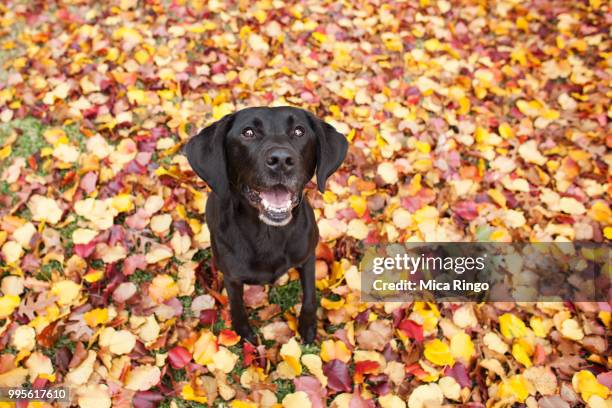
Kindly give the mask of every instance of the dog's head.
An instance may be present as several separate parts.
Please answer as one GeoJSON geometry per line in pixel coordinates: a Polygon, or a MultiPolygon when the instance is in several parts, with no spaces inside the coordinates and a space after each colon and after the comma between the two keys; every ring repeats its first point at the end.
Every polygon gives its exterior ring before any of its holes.
{"type": "Polygon", "coordinates": [[[324,191],[327,178],[340,166],[345,157],[348,146],[346,139],[331,126],[307,111],[292,107],[256,107],[242,110],[224,117],[201,131],[186,144],[185,151],[189,162],[194,171],[222,198],[230,194],[240,195],[259,212],[259,218],[268,225],[283,226],[290,222],[293,208],[299,204],[304,186],[316,173],[318,189],[324,191]]]}

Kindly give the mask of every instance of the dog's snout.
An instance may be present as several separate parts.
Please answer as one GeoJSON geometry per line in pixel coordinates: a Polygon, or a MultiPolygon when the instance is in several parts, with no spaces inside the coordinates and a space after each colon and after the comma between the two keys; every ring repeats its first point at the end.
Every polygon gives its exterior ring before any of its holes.
{"type": "Polygon", "coordinates": [[[294,167],[296,163],[296,159],[294,155],[289,149],[283,148],[273,148],[268,151],[265,160],[266,166],[271,169],[276,171],[283,170],[289,170],[294,167]]]}

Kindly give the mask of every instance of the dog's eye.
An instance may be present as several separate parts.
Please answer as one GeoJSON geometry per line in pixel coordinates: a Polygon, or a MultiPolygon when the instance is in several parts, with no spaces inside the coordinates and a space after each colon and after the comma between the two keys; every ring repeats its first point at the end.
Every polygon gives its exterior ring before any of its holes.
{"type": "Polygon", "coordinates": [[[303,136],[305,132],[303,128],[301,126],[297,126],[294,130],[293,132],[295,136],[299,137],[303,136]]]}
{"type": "Polygon", "coordinates": [[[249,139],[254,137],[255,136],[255,132],[250,128],[246,128],[242,130],[241,135],[243,137],[249,139]]]}

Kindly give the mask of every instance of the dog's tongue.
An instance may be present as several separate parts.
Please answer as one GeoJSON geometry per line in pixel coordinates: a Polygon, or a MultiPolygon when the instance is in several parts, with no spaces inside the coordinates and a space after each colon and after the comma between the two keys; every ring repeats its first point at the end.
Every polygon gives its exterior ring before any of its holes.
{"type": "Polygon", "coordinates": [[[284,207],[291,199],[291,193],[283,187],[280,186],[272,188],[271,190],[261,192],[259,196],[270,204],[276,207],[284,207]]]}

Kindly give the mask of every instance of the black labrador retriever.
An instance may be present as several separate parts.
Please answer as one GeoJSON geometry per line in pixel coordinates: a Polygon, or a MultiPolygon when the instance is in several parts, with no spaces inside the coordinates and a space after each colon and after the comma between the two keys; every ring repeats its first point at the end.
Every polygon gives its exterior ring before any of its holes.
{"type": "Polygon", "coordinates": [[[285,107],[252,107],[230,114],[202,130],[187,143],[185,150],[190,166],[213,189],[206,204],[206,219],[211,235],[211,243],[215,264],[224,273],[224,283],[228,293],[233,327],[242,338],[254,343],[256,339],[250,326],[243,302],[243,284],[270,284],[294,266],[299,272],[303,293],[303,299],[298,328],[304,342],[311,343],[316,335],[315,250],[318,240],[318,229],[312,208],[303,197],[304,185],[316,174],[318,189],[324,191],[327,178],[340,166],[346,155],[348,144],[344,136],[308,111],[297,108],[285,107]]]}

